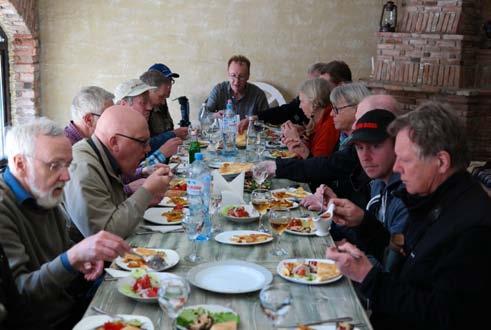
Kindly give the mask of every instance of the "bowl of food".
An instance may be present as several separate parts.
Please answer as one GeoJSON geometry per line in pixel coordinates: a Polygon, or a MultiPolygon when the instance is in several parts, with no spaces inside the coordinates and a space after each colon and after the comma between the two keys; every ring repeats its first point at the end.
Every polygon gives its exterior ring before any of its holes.
{"type": "Polygon", "coordinates": [[[228,205],[221,208],[220,214],[227,219],[237,223],[247,223],[256,221],[259,217],[259,213],[256,211],[252,205],[228,205]]]}
{"type": "Polygon", "coordinates": [[[179,314],[176,321],[177,329],[182,330],[200,329],[209,330],[219,329],[224,330],[233,330],[237,329],[240,318],[233,310],[219,305],[197,305],[183,308],[183,309],[179,314]]]}

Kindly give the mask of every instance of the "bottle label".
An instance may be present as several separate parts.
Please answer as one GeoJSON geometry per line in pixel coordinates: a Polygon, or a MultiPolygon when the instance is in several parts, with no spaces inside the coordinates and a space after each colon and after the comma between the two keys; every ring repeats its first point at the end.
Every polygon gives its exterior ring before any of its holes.
{"type": "Polygon", "coordinates": [[[199,195],[203,192],[204,187],[203,183],[197,180],[193,179],[187,179],[187,193],[194,196],[199,195]]]}

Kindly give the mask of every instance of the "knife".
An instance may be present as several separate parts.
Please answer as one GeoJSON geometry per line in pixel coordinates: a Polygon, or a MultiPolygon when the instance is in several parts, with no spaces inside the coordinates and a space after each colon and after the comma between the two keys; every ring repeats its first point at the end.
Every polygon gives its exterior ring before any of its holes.
{"type": "Polygon", "coordinates": [[[347,322],[353,321],[352,317],[337,317],[339,318],[334,318],[323,320],[313,322],[309,322],[305,323],[304,322],[293,325],[279,325],[280,328],[296,328],[302,325],[305,326],[317,325],[327,323],[347,322]]]}

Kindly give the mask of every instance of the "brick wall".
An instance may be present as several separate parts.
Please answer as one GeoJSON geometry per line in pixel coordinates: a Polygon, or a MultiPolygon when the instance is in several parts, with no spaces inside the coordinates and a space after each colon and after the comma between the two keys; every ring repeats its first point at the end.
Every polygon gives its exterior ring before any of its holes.
{"type": "Polygon", "coordinates": [[[11,120],[14,124],[39,114],[40,96],[39,76],[40,72],[39,63],[39,45],[38,34],[39,36],[37,13],[37,0],[20,0],[10,1],[0,0],[0,24],[7,35],[9,43],[9,64],[10,86],[11,112],[11,120]]]}

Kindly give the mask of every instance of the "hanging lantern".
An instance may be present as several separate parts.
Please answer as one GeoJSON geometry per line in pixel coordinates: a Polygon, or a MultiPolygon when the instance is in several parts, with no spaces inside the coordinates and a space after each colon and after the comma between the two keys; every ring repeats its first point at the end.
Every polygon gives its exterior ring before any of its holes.
{"type": "Polygon", "coordinates": [[[397,23],[397,6],[395,5],[393,1],[389,1],[385,4],[384,4],[380,20],[380,32],[395,32],[397,23]]]}

